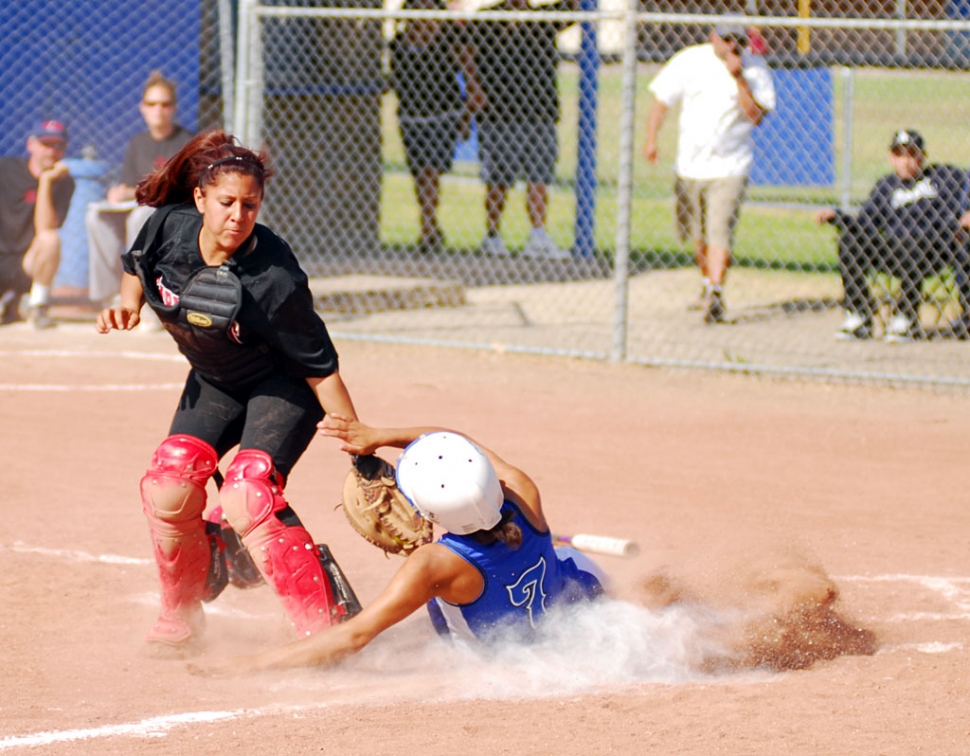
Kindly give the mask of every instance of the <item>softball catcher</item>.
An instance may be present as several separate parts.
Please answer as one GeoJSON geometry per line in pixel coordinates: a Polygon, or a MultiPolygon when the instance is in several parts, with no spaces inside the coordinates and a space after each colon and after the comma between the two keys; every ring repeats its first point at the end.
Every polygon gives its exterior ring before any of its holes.
{"type": "Polygon", "coordinates": [[[135,328],[146,301],[192,366],[168,434],[156,451],[141,484],[142,505],[149,524],[161,585],[161,611],[146,639],[151,642],[180,646],[199,635],[204,626],[203,601],[213,599],[230,578],[220,564],[226,552],[222,534],[204,522],[208,482],[217,472],[220,460],[235,446],[240,448],[228,464],[220,491],[221,515],[245,548],[261,578],[276,592],[298,635],[305,636],[332,625],[348,612],[345,604],[337,603],[318,547],[284,496],[286,479],[315,434],[326,409],[356,418],[354,406],[338,372],[338,357],[324,323],[315,312],[306,277],[286,241],[256,222],[270,170],[265,155],[243,148],[221,130],[198,135],[163,167],[137,185],[138,203],[157,208],[124,258],[121,304],[103,311],[98,318],[99,333],[135,328]]]}

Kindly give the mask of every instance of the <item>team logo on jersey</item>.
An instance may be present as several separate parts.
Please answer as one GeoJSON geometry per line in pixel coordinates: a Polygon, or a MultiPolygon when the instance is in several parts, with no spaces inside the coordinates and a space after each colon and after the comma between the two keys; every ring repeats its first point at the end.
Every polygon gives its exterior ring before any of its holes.
{"type": "Polygon", "coordinates": [[[506,586],[511,604],[517,607],[525,607],[527,612],[530,626],[535,630],[537,617],[545,613],[545,598],[544,581],[546,570],[546,562],[544,557],[540,557],[537,563],[525,570],[515,584],[506,586]]]}
{"type": "Polygon", "coordinates": [[[162,276],[160,274],[156,279],[156,284],[161,298],[164,305],[171,307],[177,305],[179,301],[179,296],[164,284],[162,276]]]}
{"type": "Polygon", "coordinates": [[[213,322],[209,316],[203,313],[194,311],[186,313],[186,320],[191,324],[203,328],[208,328],[212,326],[213,322]]]}
{"type": "Polygon", "coordinates": [[[892,194],[890,201],[891,207],[895,209],[906,206],[925,199],[935,199],[939,197],[939,192],[934,182],[927,178],[920,181],[915,184],[910,188],[900,187],[895,189],[892,194]]]}

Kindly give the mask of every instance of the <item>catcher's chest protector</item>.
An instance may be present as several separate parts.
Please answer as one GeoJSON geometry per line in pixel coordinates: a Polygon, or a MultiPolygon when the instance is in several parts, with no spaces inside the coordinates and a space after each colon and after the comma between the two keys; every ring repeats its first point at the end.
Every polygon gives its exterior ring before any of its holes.
{"type": "Polygon", "coordinates": [[[179,297],[170,291],[164,300],[160,294],[150,260],[158,256],[166,244],[162,232],[165,220],[176,207],[170,206],[156,211],[147,224],[144,250],[132,250],[133,260],[148,304],[156,313],[194,369],[204,377],[218,384],[231,386],[255,382],[271,374],[276,369],[270,348],[262,342],[243,344],[239,337],[238,317],[243,304],[244,292],[235,261],[231,259],[219,266],[202,268],[188,278],[179,297]]]}

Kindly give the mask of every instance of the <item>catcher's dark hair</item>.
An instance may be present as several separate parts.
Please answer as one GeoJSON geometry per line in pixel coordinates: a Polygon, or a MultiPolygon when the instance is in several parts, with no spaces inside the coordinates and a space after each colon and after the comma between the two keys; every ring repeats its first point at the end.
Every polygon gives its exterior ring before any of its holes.
{"type": "Polygon", "coordinates": [[[506,510],[497,524],[492,529],[476,531],[469,536],[481,544],[487,544],[500,541],[512,550],[518,549],[522,545],[523,536],[521,528],[515,523],[511,521],[515,514],[512,510],[506,510]]]}
{"type": "Polygon", "coordinates": [[[141,180],[136,189],[136,199],[140,204],[155,207],[173,204],[183,204],[193,202],[193,190],[198,187],[204,191],[226,173],[241,173],[255,178],[262,193],[266,182],[273,174],[267,154],[263,151],[254,151],[240,145],[235,137],[221,130],[210,130],[199,134],[192,139],[162,167],[141,180]]]}

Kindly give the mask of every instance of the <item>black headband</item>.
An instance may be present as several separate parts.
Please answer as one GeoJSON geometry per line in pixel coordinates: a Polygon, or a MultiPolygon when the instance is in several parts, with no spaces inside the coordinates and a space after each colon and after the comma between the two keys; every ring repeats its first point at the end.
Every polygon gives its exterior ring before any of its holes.
{"type": "Polygon", "coordinates": [[[203,176],[215,167],[232,163],[237,164],[247,164],[251,165],[255,168],[262,170],[263,166],[258,162],[250,158],[242,156],[231,156],[219,159],[210,164],[204,169],[200,175],[200,181],[203,176]]]}

